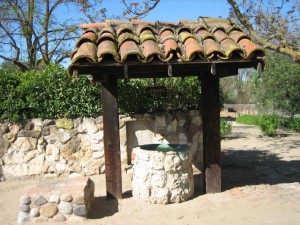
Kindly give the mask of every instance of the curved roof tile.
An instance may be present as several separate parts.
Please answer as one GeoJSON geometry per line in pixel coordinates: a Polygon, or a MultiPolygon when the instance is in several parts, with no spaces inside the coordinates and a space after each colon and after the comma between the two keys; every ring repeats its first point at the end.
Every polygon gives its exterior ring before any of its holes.
{"type": "Polygon", "coordinates": [[[219,60],[227,60],[233,58],[238,59],[239,56],[241,60],[248,59],[256,59],[264,55],[264,49],[252,41],[250,37],[234,24],[231,21],[219,18],[207,18],[201,17],[198,21],[186,20],[182,20],[178,23],[170,23],[158,21],[154,23],[145,21],[134,20],[130,21],[108,20],[104,23],[86,24],[80,26],[84,31],[82,35],[76,43],[75,49],[72,55],[72,64],[83,62],[102,63],[106,61],[113,60],[118,63],[126,63],[127,60],[137,60],[136,62],[148,63],[154,60],[158,60],[165,62],[174,59],[178,59],[182,62],[197,60],[202,60],[206,61],[214,59],[219,60]]]}

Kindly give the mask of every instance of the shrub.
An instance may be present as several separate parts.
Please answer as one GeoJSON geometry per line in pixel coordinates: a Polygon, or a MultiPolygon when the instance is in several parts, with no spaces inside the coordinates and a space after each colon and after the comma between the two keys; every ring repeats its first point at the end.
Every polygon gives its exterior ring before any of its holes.
{"type": "Polygon", "coordinates": [[[221,137],[223,137],[227,135],[232,133],[232,124],[224,119],[221,119],[220,122],[220,129],[221,137]]]}
{"type": "Polygon", "coordinates": [[[273,137],[276,136],[276,131],[279,126],[280,117],[278,115],[272,114],[274,115],[262,115],[260,118],[259,125],[263,134],[269,136],[273,137]]]}
{"type": "Polygon", "coordinates": [[[156,80],[156,86],[165,86],[167,90],[166,98],[162,98],[154,99],[147,96],[146,89],[147,87],[154,86],[153,79],[132,79],[128,81],[121,80],[120,79],[118,83],[119,87],[119,103],[120,113],[125,114],[141,113],[146,112],[165,111],[178,110],[176,109],[184,110],[199,109],[201,104],[201,86],[199,80],[195,77],[188,77],[184,79],[178,78],[162,78],[156,80]]]}
{"type": "Polygon", "coordinates": [[[40,71],[32,70],[21,74],[5,73],[1,70],[4,75],[0,77],[0,82],[1,90],[5,90],[2,96],[0,106],[0,114],[1,120],[7,120],[16,121],[34,118],[46,118],[50,119],[66,117],[68,118],[83,117],[91,117],[100,115],[101,111],[101,106],[100,102],[101,96],[101,89],[99,84],[91,85],[89,81],[85,76],[81,76],[77,79],[72,78],[67,76],[65,69],[64,69],[57,65],[51,65],[40,71]]]}
{"type": "Polygon", "coordinates": [[[240,124],[253,125],[259,125],[260,117],[255,115],[241,115],[243,116],[239,116],[236,120],[236,122],[240,124]]]}
{"type": "Polygon", "coordinates": [[[290,123],[290,127],[293,131],[298,132],[300,132],[300,118],[292,118],[291,122],[290,123]]]}

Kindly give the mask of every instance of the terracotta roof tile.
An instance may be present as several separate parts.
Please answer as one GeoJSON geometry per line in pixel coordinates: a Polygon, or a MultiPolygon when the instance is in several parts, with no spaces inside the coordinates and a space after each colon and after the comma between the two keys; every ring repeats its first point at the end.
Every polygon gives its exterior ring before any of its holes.
{"type": "Polygon", "coordinates": [[[136,20],[130,21],[108,20],[104,23],[86,24],[80,26],[84,31],[82,35],[76,43],[75,49],[72,55],[72,64],[83,62],[101,63],[108,61],[114,61],[118,63],[125,63],[129,60],[137,60],[137,63],[141,62],[148,63],[154,60],[165,62],[172,60],[178,60],[178,62],[189,62],[195,60],[227,60],[233,58],[242,60],[249,59],[255,59],[264,55],[263,48],[254,43],[248,35],[229,21],[221,18],[201,18],[197,21],[187,20],[182,20],[178,23],[171,23],[158,21],[154,23],[145,21],[136,20]]]}

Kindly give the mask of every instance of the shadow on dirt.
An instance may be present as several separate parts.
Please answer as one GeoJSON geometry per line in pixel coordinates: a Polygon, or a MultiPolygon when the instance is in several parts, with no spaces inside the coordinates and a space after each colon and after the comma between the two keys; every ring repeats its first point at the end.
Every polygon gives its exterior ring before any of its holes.
{"type": "Polygon", "coordinates": [[[118,212],[119,210],[118,208],[119,204],[117,199],[108,199],[105,197],[95,197],[95,199],[94,199],[91,212],[89,216],[89,219],[98,219],[106,217],[111,216],[118,212]]]}
{"type": "Polygon", "coordinates": [[[272,154],[268,151],[254,150],[227,150],[221,153],[222,177],[222,190],[224,191],[236,187],[248,185],[269,184],[289,183],[296,182],[300,182],[300,160],[284,161],[279,158],[276,154],[272,154]]]}

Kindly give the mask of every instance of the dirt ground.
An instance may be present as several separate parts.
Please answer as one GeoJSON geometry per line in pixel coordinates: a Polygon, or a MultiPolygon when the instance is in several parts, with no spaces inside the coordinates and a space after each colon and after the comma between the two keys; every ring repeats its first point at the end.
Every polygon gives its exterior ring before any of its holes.
{"type": "MultiPolygon", "coordinates": [[[[233,124],[233,133],[222,141],[222,193],[203,195],[202,178],[201,174],[195,175],[195,184],[196,192],[194,198],[184,203],[165,205],[148,205],[135,203],[131,196],[130,179],[130,173],[123,173],[123,182],[124,200],[107,200],[105,196],[105,182],[104,175],[90,177],[96,183],[95,200],[92,214],[92,218],[77,224],[98,225],[180,225],[206,224],[213,225],[251,225],[255,224],[268,225],[300,225],[300,134],[296,134],[285,131],[280,132],[280,138],[261,138],[259,128],[255,126],[250,126],[233,124]]],[[[16,181],[6,181],[0,183],[0,225],[12,225],[16,223],[18,212],[18,204],[20,196],[37,183],[39,178],[16,181]]]]}

